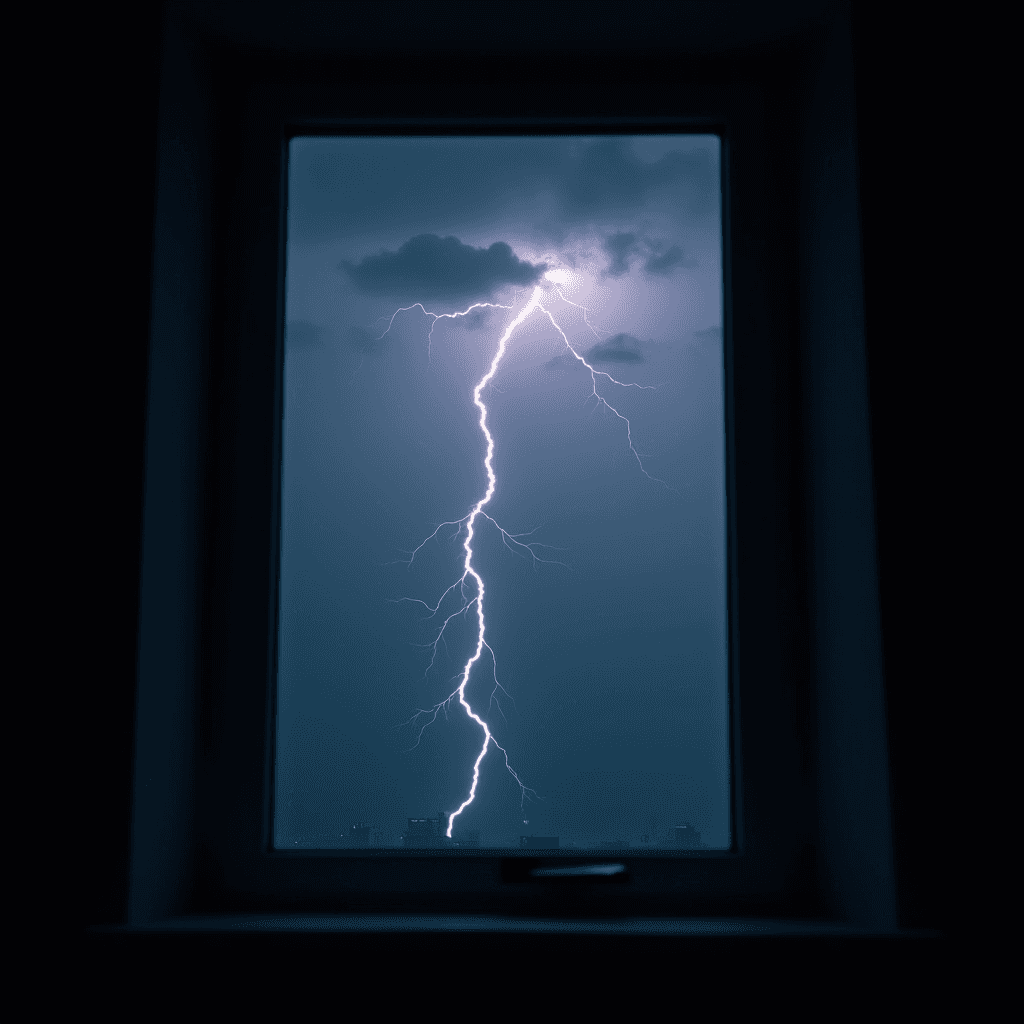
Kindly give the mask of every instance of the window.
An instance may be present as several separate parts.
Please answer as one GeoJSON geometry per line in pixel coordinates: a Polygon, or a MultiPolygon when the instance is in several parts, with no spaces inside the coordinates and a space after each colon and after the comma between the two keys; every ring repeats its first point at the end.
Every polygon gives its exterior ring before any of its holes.
{"type": "Polygon", "coordinates": [[[294,137],[289,142],[281,520],[273,844],[276,849],[532,849],[638,853],[731,848],[720,138],[715,134],[294,137]]]}
{"type": "MultiPolygon", "coordinates": [[[[353,37],[288,36],[214,5],[181,5],[168,13],[161,123],[141,609],[130,918],[143,923],[176,914],[267,913],[279,909],[593,914],[821,917],[885,929],[892,925],[892,874],[873,548],[848,31],[842,15],[786,16],[734,36],[728,16],[691,36],[682,30],[623,47],[610,84],[607,60],[519,49],[463,64],[407,40],[391,89],[381,89],[379,40],[337,59],[353,37]],[[321,820],[350,829],[345,845],[294,841],[328,826],[293,821],[275,834],[275,781],[288,778],[274,758],[278,669],[290,667],[293,524],[292,389],[333,378],[302,371],[334,350],[333,380],[381,380],[381,368],[402,344],[421,358],[403,363],[405,396],[450,386],[443,403],[406,402],[402,416],[451,407],[447,441],[430,452],[457,452],[479,429],[465,398],[480,352],[468,339],[513,310],[475,310],[462,321],[437,320],[424,370],[425,312],[409,309],[390,324],[392,343],[350,329],[421,300],[403,292],[374,307],[374,274],[411,243],[448,246],[459,259],[508,240],[492,259],[521,268],[520,287],[570,287],[575,267],[509,232],[533,230],[537,221],[511,221],[475,235],[405,218],[390,236],[369,225],[325,261],[334,297],[344,285],[365,306],[336,323],[341,339],[317,333],[330,320],[288,305],[301,252],[287,251],[289,146],[306,147],[311,176],[335,173],[319,154],[370,135],[398,143],[444,138],[447,153],[485,138],[559,140],[568,150],[629,145],[638,162],[665,159],[630,140],[651,136],[719,139],[721,223],[721,318],[691,322],[720,368],[714,487],[729,498],[710,535],[718,545],[717,648],[727,670],[728,716],[728,815],[668,806],[664,823],[698,829],[709,850],[558,849],[539,844],[570,831],[466,824],[468,850],[446,857],[416,847],[414,840],[455,809],[456,785],[406,801],[401,813],[414,848],[367,849],[375,831],[395,820],[357,803],[321,820]],[[567,894],[557,868],[594,869],[622,864],[567,894]],[[433,375],[436,359],[461,370],[433,375]]],[[[417,491],[370,519],[369,553],[409,546],[440,520],[458,521],[479,480],[479,448],[461,483],[448,464],[444,489],[411,476],[393,444],[387,469],[395,486],[417,491]]],[[[608,288],[698,255],[685,238],[611,218],[602,224],[591,274],[608,288]]],[[[597,367],[659,369],[653,346],[660,337],[607,310],[579,353],[611,357],[597,367]]],[[[577,478],[621,441],[615,415],[579,420],[577,478]]],[[[520,560],[480,531],[509,573],[522,572],[524,605],[558,568],[520,560]]],[[[536,412],[509,415],[519,398],[510,386],[492,408],[509,433],[539,434],[536,412]]],[[[539,516],[549,495],[538,493],[535,516],[502,523],[510,534],[555,529],[554,547],[572,546],[571,532],[539,516]]],[[[532,684],[505,638],[493,647],[515,697],[532,684]]],[[[547,745],[507,747],[530,787],[547,745]]],[[[495,641],[518,591],[493,583],[495,641]]],[[[671,440],[673,407],[658,390],[637,414],[656,409],[671,440]]],[[[597,827],[578,842],[634,842],[624,829],[597,827]]],[[[524,478],[522,494],[573,482],[553,465],[544,482],[524,478]]],[[[399,591],[382,575],[376,597],[430,599],[431,589],[399,591]]],[[[671,444],[649,451],[638,443],[639,468],[674,459],[671,444]]],[[[384,657],[402,659],[403,622],[395,618],[384,657]]],[[[309,597],[294,623],[308,629],[315,601],[309,597]]],[[[547,372],[546,336],[537,335],[536,362],[547,372]]],[[[334,643],[342,636],[329,602],[324,613],[334,643]]],[[[681,490],[678,460],[661,478],[681,490]]],[[[461,776],[466,750],[450,750],[461,776]]],[[[429,304],[433,315],[466,309],[429,304]]],[[[331,679],[332,666],[302,678],[331,679]]],[[[376,429],[369,414],[352,429],[376,429]]],[[[320,407],[337,411],[337,390],[320,407]]]]}

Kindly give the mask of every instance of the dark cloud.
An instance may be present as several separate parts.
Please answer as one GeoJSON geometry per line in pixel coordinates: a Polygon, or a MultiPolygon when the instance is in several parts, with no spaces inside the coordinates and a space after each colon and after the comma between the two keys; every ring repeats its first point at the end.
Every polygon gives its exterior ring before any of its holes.
{"type": "Polygon", "coordinates": [[[557,139],[541,139],[525,145],[522,139],[491,137],[477,138],[297,139],[292,142],[291,178],[301,203],[289,202],[289,238],[294,224],[299,239],[370,233],[400,228],[408,238],[421,232],[457,231],[459,225],[480,223],[494,216],[496,210],[522,209],[539,193],[553,188],[564,160],[565,143],[557,139]]]}
{"type": "Polygon", "coordinates": [[[647,273],[662,276],[669,276],[677,267],[695,267],[695,262],[687,258],[680,246],[674,245],[663,254],[650,256],[644,265],[644,269],[647,273]]]}
{"type": "Polygon", "coordinates": [[[501,138],[476,139],[294,140],[291,167],[293,189],[289,209],[289,236],[302,239],[369,233],[400,228],[411,236],[420,232],[455,231],[463,224],[501,223],[494,218],[513,209],[535,222],[537,196],[551,196],[551,208],[545,207],[537,233],[557,239],[581,224],[607,223],[606,218],[629,217],[648,206],[656,192],[665,192],[669,207],[695,218],[715,212],[720,190],[716,146],[680,149],[651,162],[639,157],[629,139],[501,138]]]}
{"type": "Polygon", "coordinates": [[[397,252],[382,251],[377,255],[365,257],[358,265],[344,260],[340,265],[359,290],[367,293],[398,295],[410,298],[445,298],[486,295],[505,285],[528,285],[539,279],[548,266],[519,260],[506,242],[496,242],[486,249],[472,247],[451,236],[443,238],[433,234],[421,234],[404,243],[397,252]]]}
{"type": "Polygon", "coordinates": [[[627,333],[621,333],[594,346],[586,354],[589,362],[639,363],[645,361],[640,349],[640,341],[627,333]]]}
{"type": "Polygon", "coordinates": [[[565,213],[571,217],[586,216],[601,212],[633,210],[643,205],[651,192],[668,185],[685,184],[685,200],[692,212],[703,212],[714,198],[718,184],[715,163],[709,150],[701,149],[684,152],[671,152],[654,162],[641,161],[625,139],[602,139],[586,148],[574,173],[567,178],[561,198],[565,213]]]}
{"type": "Polygon", "coordinates": [[[639,248],[635,234],[619,232],[605,239],[604,248],[611,261],[606,271],[607,275],[615,278],[620,277],[628,273],[630,268],[630,259],[639,252],[639,248]]]}

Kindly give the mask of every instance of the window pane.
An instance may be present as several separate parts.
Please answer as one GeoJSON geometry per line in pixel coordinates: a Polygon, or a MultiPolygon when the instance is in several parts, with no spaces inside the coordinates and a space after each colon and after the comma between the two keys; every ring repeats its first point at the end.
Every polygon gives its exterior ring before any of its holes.
{"type": "Polygon", "coordinates": [[[403,847],[724,848],[730,846],[720,148],[716,135],[624,137],[296,138],[290,149],[275,826],[277,848],[403,847]]]}

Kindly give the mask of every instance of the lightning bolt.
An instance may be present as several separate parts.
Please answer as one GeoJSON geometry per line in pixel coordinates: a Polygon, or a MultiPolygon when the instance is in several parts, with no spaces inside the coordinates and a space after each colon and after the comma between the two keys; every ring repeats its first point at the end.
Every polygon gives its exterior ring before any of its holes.
{"type": "MultiPolygon", "coordinates": [[[[434,606],[415,598],[401,598],[396,601],[418,603],[429,611],[428,619],[437,616],[449,595],[458,591],[462,605],[445,618],[432,644],[432,657],[425,674],[429,673],[449,623],[460,616],[465,617],[475,605],[477,620],[477,636],[475,648],[458,675],[458,686],[442,701],[430,709],[420,709],[406,724],[417,722],[422,715],[429,719],[420,728],[417,745],[426,728],[457,699],[467,716],[481,728],[483,741],[473,766],[472,779],[467,797],[450,816],[446,834],[451,839],[454,821],[475,800],[482,763],[491,744],[502,752],[507,769],[519,785],[523,801],[535,792],[524,784],[510,763],[507,751],[498,743],[484,718],[474,710],[465,695],[472,671],[487,649],[493,668],[494,689],[490,699],[501,709],[498,691],[507,692],[498,680],[495,653],[487,641],[484,608],[485,584],[473,563],[473,540],[478,520],[482,517],[499,529],[504,544],[511,550],[527,551],[536,563],[564,564],[540,558],[534,548],[551,546],[519,539],[529,534],[511,534],[484,510],[494,495],[497,481],[493,466],[494,440],[488,426],[488,410],[481,396],[495,376],[514,332],[534,311],[545,315],[561,337],[569,353],[591,373],[593,399],[625,424],[628,445],[645,477],[672,490],[668,484],[647,472],[640,454],[634,447],[630,421],[598,391],[598,377],[617,387],[651,390],[655,387],[622,382],[592,366],[573,346],[552,313],[542,302],[544,287],[536,286],[528,302],[505,328],[490,366],[473,390],[473,401],[479,411],[479,425],[486,441],[485,469],[487,478],[486,491],[461,520],[443,522],[418,545],[404,564],[411,568],[417,554],[446,527],[456,527],[452,540],[465,529],[463,573],[445,591],[434,606]]],[[[389,332],[398,314],[418,308],[432,320],[428,341],[428,360],[433,329],[439,319],[458,319],[479,308],[515,308],[492,303],[475,303],[463,311],[447,314],[432,313],[418,302],[394,311],[389,320],[381,339],[389,332]]],[[[556,285],[555,290],[563,301],[581,310],[587,327],[600,339],[598,331],[589,321],[587,308],[568,300],[556,285]]]]}
{"type": "MultiPolygon", "coordinates": [[[[473,310],[485,308],[499,308],[509,310],[514,307],[490,303],[475,303],[463,311],[447,314],[439,314],[427,311],[423,305],[417,302],[408,307],[403,307],[395,311],[388,321],[388,325],[380,336],[375,340],[379,342],[390,330],[398,314],[418,308],[427,316],[432,318],[431,328],[428,334],[428,362],[430,361],[431,353],[432,333],[438,319],[455,319],[469,315],[473,310]]],[[[388,319],[385,315],[375,321],[379,324],[381,320],[388,319]]]]}

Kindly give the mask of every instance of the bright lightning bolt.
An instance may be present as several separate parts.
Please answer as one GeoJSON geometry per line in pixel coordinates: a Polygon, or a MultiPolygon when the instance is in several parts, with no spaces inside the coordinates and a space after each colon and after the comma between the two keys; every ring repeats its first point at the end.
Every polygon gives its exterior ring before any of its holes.
{"type": "MultiPolygon", "coordinates": [[[[379,342],[390,330],[393,325],[395,318],[399,313],[408,311],[418,307],[427,316],[432,318],[431,328],[428,334],[428,361],[430,360],[433,329],[438,319],[455,319],[466,316],[474,310],[484,308],[499,308],[508,310],[514,307],[488,303],[475,303],[463,311],[449,314],[438,314],[427,311],[423,305],[417,302],[408,307],[404,307],[395,311],[388,321],[388,325],[384,332],[375,340],[379,342]]],[[[381,316],[378,321],[389,318],[381,316]]]]}
{"type": "MultiPolygon", "coordinates": [[[[514,535],[505,530],[484,510],[494,496],[497,480],[493,467],[494,439],[487,424],[488,410],[482,398],[483,391],[494,378],[514,331],[535,311],[545,315],[562,338],[568,351],[592,376],[592,397],[625,424],[627,441],[640,469],[648,479],[668,487],[664,480],[649,475],[633,443],[630,421],[598,392],[598,377],[615,386],[653,391],[653,387],[621,382],[605,372],[597,370],[572,346],[565,332],[542,302],[543,286],[536,286],[529,301],[505,329],[489,368],[473,389],[473,401],[479,411],[479,426],[486,440],[485,469],[488,481],[485,493],[461,520],[443,522],[417,546],[406,563],[410,568],[418,553],[446,527],[457,527],[452,539],[465,529],[463,572],[434,605],[414,598],[398,599],[423,605],[431,618],[440,614],[441,607],[451,593],[458,591],[462,599],[461,606],[445,618],[432,644],[432,655],[427,674],[433,665],[449,623],[476,607],[477,635],[475,648],[458,675],[459,684],[445,699],[431,709],[418,711],[409,722],[416,722],[423,714],[429,718],[420,729],[416,745],[425,730],[457,697],[467,716],[483,731],[483,742],[473,766],[472,780],[467,797],[450,816],[446,834],[451,839],[454,821],[475,799],[483,760],[491,744],[503,753],[507,769],[519,785],[523,799],[534,791],[525,786],[510,764],[507,752],[496,740],[487,723],[473,708],[465,696],[472,671],[486,648],[491,660],[495,685],[490,702],[495,702],[498,689],[506,692],[498,681],[495,653],[486,640],[486,622],[484,612],[485,583],[473,564],[473,540],[478,519],[482,517],[499,529],[504,544],[511,550],[521,549],[529,552],[535,563],[550,561],[539,558],[533,548],[549,546],[518,539],[528,534],[514,535]],[[472,590],[472,597],[467,596],[467,586],[472,590]]],[[[445,314],[431,313],[419,302],[394,311],[390,318],[381,338],[391,329],[398,314],[417,308],[432,319],[428,340],[428,360],[433,329],[439,319],[455,319],[481,308],[514,308],[492,303],[477,303],[460,312],[445,314]]],[[[588,321],[586,308],[565,298],[558,285],[566,283],[568,276],[563,270],[547,271],[545,276],[563,301],[581,310],[587,327],[599,338],[598,330],[588,321]]]]}

